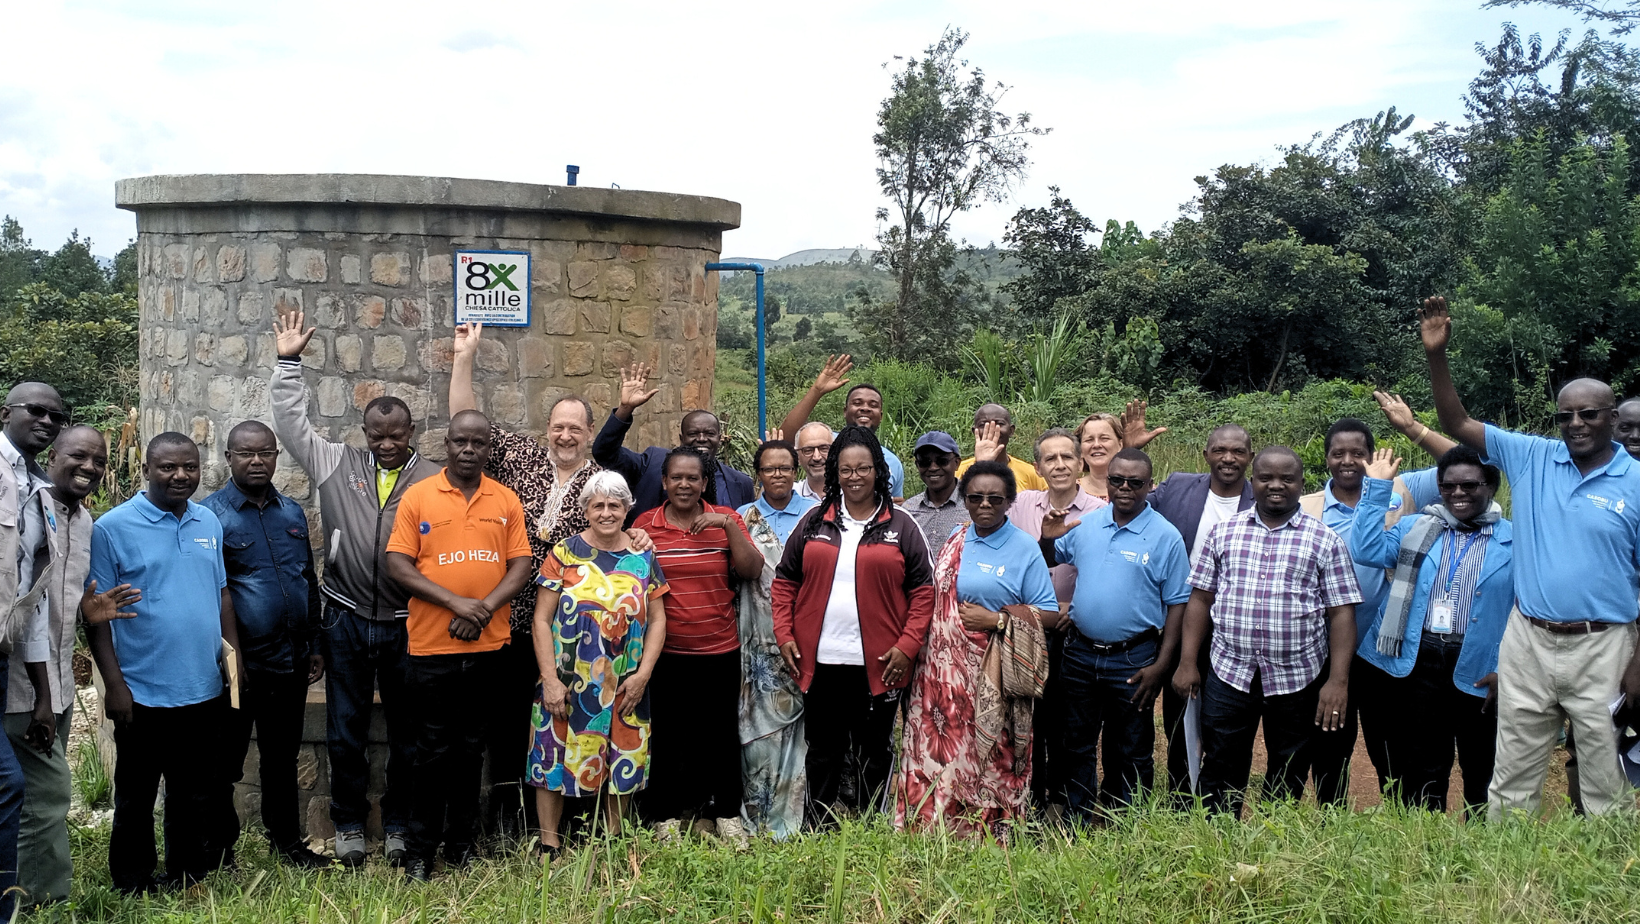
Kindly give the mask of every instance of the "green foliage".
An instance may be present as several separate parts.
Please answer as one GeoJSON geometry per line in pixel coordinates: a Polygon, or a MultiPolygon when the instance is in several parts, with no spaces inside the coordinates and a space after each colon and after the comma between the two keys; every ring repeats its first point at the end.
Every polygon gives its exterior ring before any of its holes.
{"type": "Polygon", "coordinates": [[[112,806],[113,781],[103,757],[96,734],[88,735],[79,742],[75,750],[72,772],[72,782],[76,793],[83,804],[93,810],[112,806]]]}
{"type": "Polygon", "coordinates": [[[26,286],[12,298],[9,310],[0,319],[0,382],[42,381],[55,386],[69,407],[77,409],[106,404],[125,407],[136,403],[138,310],[135,297],[84,292],[71,298],[41,282],[26,286]]]}

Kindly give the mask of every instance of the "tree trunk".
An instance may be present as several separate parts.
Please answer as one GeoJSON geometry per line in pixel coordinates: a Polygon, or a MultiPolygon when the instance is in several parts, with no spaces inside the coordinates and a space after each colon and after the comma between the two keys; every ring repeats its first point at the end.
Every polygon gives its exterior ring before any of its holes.
{"type": "Polygon", "coordinates": [[[1265,389],[1268,392],[1273,392],[1276,381],[1288,351],[1288,345],[1293,321],[1290,318],[1284,326],[1278,356],[1265,389]]]}

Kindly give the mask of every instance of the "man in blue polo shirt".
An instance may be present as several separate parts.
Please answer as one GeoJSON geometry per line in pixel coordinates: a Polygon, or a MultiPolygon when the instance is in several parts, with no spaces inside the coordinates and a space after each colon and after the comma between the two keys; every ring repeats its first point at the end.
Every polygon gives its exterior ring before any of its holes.
{"type": "Polygon", "coordinates": [[[149,442],[142,467],[148,488],[94,522],[88,583],[107,588],[129,585],[143,596],[130,607],[136,616],[87,629],[90,646],[106,687],[105,712],[114,722],[119,757],[114,778],[115,807],[109,849],[109,868],[114,888],[129,894],[153,890],[156,859],[153,810],[161,777],[165,780],[166,884],[185,885],[202,879],[218,862],[209,849],[208,823],[222,794],[220,749],[229,719],[220,661],[225,639],[237,650],[238,640],[222,555],[222,527],[211,510],[190,500],[200,481],[200,451],[187,435],[166,431],[149,442]]]}
{"type": "Polygon", "coordinates": [[[1548,761],[1561,723],[1569,717],[1576,738],[1582,801],[1589,815],[1633,808],[1627,781],[1620,768],[1611,707],[1621,694],[1629,704],[1640,702],[1640,659],[1636,658],[1636,618],[1640,613],[1640,467],[1615,440],[1616,399],[1608,384],[1577,378],[1560,389],[1555,416],[1561,441],[1506,431],[1470,418],[1452,382],[1446,352],[1452,325],[1444,297],[1426,299],[1421,315],[1421,334],[1430,366],[1432,389],[1443,430],[1480,451],[1509,478],[1515,533],[1515,591],[1520,617],[1509,620],[1499,651],[1497,755],[1489,795],[1489,816],[1495,820],[1516,810],[1537,817],[1548,761]]]}
{"type": "Polygon", "coordinates": [[[1063,753],[1067,762],[1068,806],[1073,817],[1087,823],[1099,802],[1109,807],[1133,803],[1154,778],[1154,702],[1178,655],[1184,607],[1190,596],[1188,554],[1178,530],[1146,504],[1154,470],[1147,453],[1126,448],[1114,456],[1107,471],[1111,503],[1079,521],[1065,522],[1065,509],[1050,510],[1042,523],[1042,550],[1050,565],[1069,564],[1076,566],[1076,583],[1070,610],[1072,625],[1064,646],[1062,672],[1065,717],[1063,753]],[[1097,767],[1098,741],[1103,729],[1106,776],[1101,792],[1097,767]]]}
{"type": "Polygon", "coordinates": [[[796,448],[789,442],[780,438],[777,430],[773,438],[761,444],[754,455],[753,466],[762,490],[757,500],[739,507],[737,511],[744,519],[755,509],[783,545],[804,514],[817,505],[818,501],[796,494],[793,489],[798,469],[796,448]]]}

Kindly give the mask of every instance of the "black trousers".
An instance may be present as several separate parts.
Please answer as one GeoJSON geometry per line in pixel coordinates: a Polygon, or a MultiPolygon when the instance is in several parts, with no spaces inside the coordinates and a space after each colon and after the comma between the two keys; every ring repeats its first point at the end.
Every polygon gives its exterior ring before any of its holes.
{"type": "Polygon", "coordinates": [[[165,781],[164,830],[167,877],[184,881],[201,879],[217,865],[210,848],[211,824],[224,791],[221,779],[221,743],[230,721],[226,695],[204,702],[180,707],[154,708],[135,703],[130,723],[116,723],[114,734],[118,755],[114,780],[114,812],[109,849],[109,869],[114,888],[128,893],[152,887],[157,857],[152,813],[162,777],[165,781]]]}
{"type": "Polygon", "coordinates": [[[1315,680],[1298,692],[1270,696],[1264,695],[1260,676],[1255,675],[1248,693],[1235,689],[1209,668],[1202,690],[1202,765],[1199,783],[1208,809],[1239,816],[1250,777],[1254,740],[1262,718],[1268,765],[1262,796],[1266,802],[1301,797],[1309,764],[1309,749],[1313,737],[1322,734],[1314,725],[1318,694],[1329,672],[1325,664],[1315,680]]]}
{"type": "Polygon", "coordinates": [[[304,659],[298,659],[303,669],[289,672],[269,672],[248,668],[241,693],[241,708],[227,710],[223,780],[225,794],[217,800],[215,824],[212,831],[213,847],[229,857],[240,832],[240,821],[232,800],[234,784],[241,780],[253,728],[257,738],[261,817],[270,845],[277,850],[290,850],[301,846],[297,799],[297,766],[308,687],[304,659]]]}
{"type": "Polygon", "coordinates": [[[1426,635],[1422,639],[1413,670],[1406,678],[1389,678],[1386,685],[1390,692],[1385,703],[1399,719],[1396,732],[1388,738],[1389,763],[1398,784],[1401,803],[1445,813],[1455,752],[1461,770],[1465,808],[1469,814],[1484,813],[1495,757],[1497,714],[1484,712],[1485,699],[1459,690],[1453,682],[1453,672],[1462,646],[1461,636],[1449,641],[1426,635]]]}
{"type": "Polygon", "coordinates": [[[495,703],[486,737],[486,750],[488,755],[489,801],[488,817],[494,833],[522,836],[535,819],[534,792],[527,792],[523,780],[525,765],[532,742],[531,719],[535,689],[540,676],[531,634],[514,629],[510,644],[501,649],[496,665],[495,703]]]}
{"type": "MultiPolygon", "coordinates": [[[[1355,655],[1351,664],[1346,724],[1341,730],[1317,735],[1312,749],[1311,770],[1317,801],[1320,805],[1344,805],[1348,797],[1350,764],[1358,735],[1363,739],[1370,759],[1377,774],[1380,790],[1387,791],[1391,775],[1386,754],[1386,729],[1383,685],[1392,678],[1373,664],[1355,655]]],[[[1328,668],[1324,666],[1322,677],[1326,675],[1328,668]]]]}
{"type": "Polygon", "coordinates": [[[804,714],[807,749],[806,767],[809,783],[809,811],[811,823],[825,820],[837,799],[845,771],[857,774],[854,801],[847,807],[861,812],[880,804],[891,772],[893,726],[903,690],[893,690],[876,696],[871,693],[864,665],[818,664],[811,684],[804,698],[804,714]],[[851,754],[854,759],[851,769],[846,759],[851,754]]]}
{"type": "Polygon", "coordinates": [[[1062,664],[1067,629],[1048,632],[1049,672],[1042,698],[1037,701],[1033,716],[1032,791],[1035,802],[1040,806],[1067,804],[1067,776],[1064,753],[1065,719],[1065,695],[1063,691],[1062,664]]]}
{"type": "Polygon", "coordinates": [[[407,847],[410,857],[432,862],[442,841],[446,860],[463,858],[472,848],[480,800],[484,735],[494,703],[494,689],[501,652],[486,652],[409,656],[405,675],[418,724],[412,775],[413,782],[407,847]]]}
{"type": "Polygon", "coordinates": [[[739,650],[721,654],[695,655],[666,652],[659,656],[649,685],[651,726],[649,780],[641,798],[644,815],[655,822],[686,817],[731,818],[740,816],[743,795],[738,718],[741,675],[739,650]]]}
{"type": "MultiPolygon", "coordinates": [[[[1163,728],[1167,744],[1167,763],[1168,785],[1174,807],[1181,809],[1192,806],[1194,793],[1191,786],[1184,722],[1187,700],[1175,693],[1169,675],[1164,682],[1162,692],[1163,728]]],[[[1205,679],[1210,671],[1211,625],[1199,648],[1198,668],[1201,677],[1205,679]]]]}

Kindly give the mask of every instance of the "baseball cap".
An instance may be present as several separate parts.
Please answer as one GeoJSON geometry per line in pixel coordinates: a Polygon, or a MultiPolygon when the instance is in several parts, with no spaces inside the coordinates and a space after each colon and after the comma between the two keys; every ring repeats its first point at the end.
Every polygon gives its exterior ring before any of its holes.
{"type": "Polygon", "coordinates": [[[948,453],[960,455],[960,451],[956,442],[952,436],[942,431],[931,431],[920,436],[914,445],[913,453],[925,447],[932,447],[948,453]]]}

